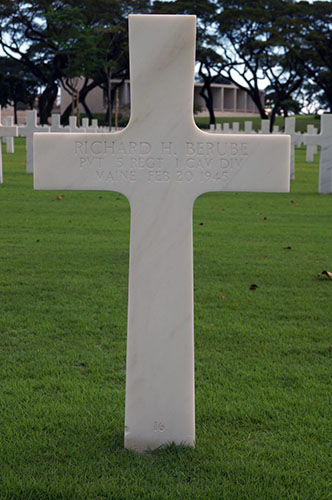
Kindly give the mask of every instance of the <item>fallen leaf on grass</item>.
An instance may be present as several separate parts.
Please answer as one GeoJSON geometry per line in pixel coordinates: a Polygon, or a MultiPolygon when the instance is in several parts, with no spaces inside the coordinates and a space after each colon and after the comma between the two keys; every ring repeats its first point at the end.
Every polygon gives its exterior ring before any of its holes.
{"type": "Polygon", "coordinates": [[[57,201],[62,200],[62,196],[61,195],[57,195],[56,200],[59,200],[57,201]]]}
{"type": "Polygon", "coordinates": [[[319,274],[324,275],[325,275],[331,279],[332,279],[332,273],[326,270],[324,270],[319,274]]]}
{"type": "Polygon", "coordinates": [[[252,284],[249,289],[252,290],[256,290],[258,287],[258,285],[254,284],[252,284]]]}

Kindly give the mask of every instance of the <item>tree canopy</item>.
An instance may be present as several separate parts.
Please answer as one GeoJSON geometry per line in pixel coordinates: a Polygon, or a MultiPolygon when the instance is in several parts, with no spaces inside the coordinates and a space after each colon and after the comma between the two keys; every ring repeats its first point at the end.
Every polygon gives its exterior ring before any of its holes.
{"type": "MultiPolygon", "coordinates": [[[[42,89],[38,104],[41,122],[45,123],[50,115],[60,82],[81,102],[89,115],[86,97],[91,90],[97,86],[104,88],[111,109],[112,96],[110,78],[124,79],[129,77],[128,58],[127,19],[129,13],[197,14],[197,65],[199,77],[203,82],[201,93],[210,112],[211,121],[214,121],[211,84],[221,78],[225,79],[248,92],[262,117],[266,117],[266,108],[261,99],[261,92],[265,87],[273,121],[275,114],[282,112],[286,114],[300,108],[306,103],[316,101],[322,103],[328,110],[332,110],[332,3],[328,1],[319,1],[312,4],[307,1],[283,0],[194,0],[156,1],[151,5],[149,0],[79,0],[32,0],[28,3],[18,0],[3,0],[0,6],[0,44],[5,54],[8,67],[6,74],[0,69],[0,99],[2,103],[16,100],[18,96],[9,95],[9,73],[13,74],[16,82],[17,94],[21,92],[20,100],[26,101],[37,85],[42,89]],[[75,84],[75,78],[84,76],[85,81],[78,94],[75,84]]],[[[67,118],[71,110],[69,105],[62,118],[67,118]]]]}

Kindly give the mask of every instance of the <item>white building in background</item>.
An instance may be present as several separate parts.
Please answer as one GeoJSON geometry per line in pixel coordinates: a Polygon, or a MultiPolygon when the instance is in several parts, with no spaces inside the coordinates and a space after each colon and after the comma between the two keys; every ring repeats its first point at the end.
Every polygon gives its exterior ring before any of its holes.
{"type": "MultiPolygon", "coordinates": [[[[213,96],[214,108],[216,116],[226,116],[230,115],[239,116],[259,116],[258,109],[247,92],[232,85],[219,84],[215,83],[211,85],[213,96]]],[[[106,99],[105,92],[99,87],[95,87],[87,96],[86,103],[92,113],[106,113],[106,99]]],[[[129,113],[130,103],[130,81],[126,79],[119,88],[119,109],[126,109],[129,113]]],[[[208,115],[204,100],[200,95],[200,91],[204,83],[196,81],[194,89],[194,97],[196,109],[199,109],[198,115],[204,116],[208,115]]],[[[61,85],[61,94],[60,111],[62,115],[68,105],[72,103],[72,96],[61,85]]],[[[76,79],[76,88],[81,88],[83,84],[83,79],[76,79]]],[[[264,102],[264,91],[261,91],[261,98],[264,102]]],[[[80,112],[84,112],[84,108],[80,104],[80,112]]],[[[114,83],[119,83],[119,80],[113,80],[114,83]]]]}
{"type": "MultiPolygon", "coordinates": [[[[247,92],[233,85],[221,84],[215,83],[211,85],[213,96],[214,111],[216,116],[227,116],[231,115],[238,116],[260,116],[257,107],[247,92]]],[[[200,95],[201,88],[203,87],[203,83],[199,82],[195,82],[194,93],[194,103],[200,107],[201,111],[200,115],[207,115],[207,111],[204,100],[200,95]]],[[[264,104],[264,91],[261,91],[261,100],[264,104]]]]}

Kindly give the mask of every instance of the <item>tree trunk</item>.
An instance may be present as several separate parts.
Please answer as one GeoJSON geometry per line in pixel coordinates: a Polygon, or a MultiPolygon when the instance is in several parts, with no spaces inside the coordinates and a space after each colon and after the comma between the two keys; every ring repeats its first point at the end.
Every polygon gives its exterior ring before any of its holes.
{"type": "Polygon", "coordinates": [[[270,121],[270,133],[272,133],[276,115],[279,108],[279,104],[278,103],[274,105],[271,112],[270,121]]]}
{"type": "Polygon", "coordinates": [[[213,97],[210,80],[204,78],[204,84],[200,92],[201,97],[204,99],[207,108],[209,113],[210,121],[210,125],[215,125],[215,118],[213,102],[213,97]]]}
{"type": "Polygon", "coordinates": [[[86,113],[87,114],[90,121],[93,119],[93,116],[90,109],[87,104],[85,100],[86,96],[85,96],[81,99],[80,103],[81,101],[82,106],[83,106],[86,113]]]}
{"type": "Polygon", "coordinates": [[[15,100],[14,105],[14,122],[17,126],[18,123],[17,110],[17,103],[15,100]]]}
{"type": "MultiPolygon", "coordinates": [[[[89,115],[88,108],[87,104],[85,102],[86,97],[91,90],[105,82],[105,75],[100,74],[97,78],[87,85],[82,87],[80,91],[79,98],[80,102],[84,107],[87,112],[88,116],[89,115]]],[[[67,124],[69,120],[69,117],[72,113],[72,104],[70,103],[62,114],[61,117],[61,123],[63,124],[67,124]]]]}
{"type": "Polygon", "coordinates": [[[108,110],[108,121],[109,129],[111,132],[112,126],[112,106],[111,87],[111,80],[112,74],[111,69],[108,69],[107,74],[107,90],[108,110]]]}
{"type": "Polygon", "coordinates": [[[38,105],[40,121],[40,124],[48,124],[48,118],[51,114],[53,108],[54,102],[57,96],[58,88],[55,82],[49,82],[46,87],[42,94],[40,95],[38,105]]]}
{"type": "Polygon", "coordinates": [[[245,90],[251,98],[252,100],[255,104],[259,112],[261,119],[267,119],[267,115],[264,108],[264,103],[262,103],[259,91],[257,91],[254,89],[247,89],[243,87],[238,87],[245,90]]]}

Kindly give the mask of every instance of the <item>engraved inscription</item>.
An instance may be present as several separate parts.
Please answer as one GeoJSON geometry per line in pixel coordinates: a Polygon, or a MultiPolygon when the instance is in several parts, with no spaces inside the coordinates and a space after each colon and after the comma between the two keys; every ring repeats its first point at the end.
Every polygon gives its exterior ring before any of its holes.
{"type": "Polygon", "coordinates": [[[134,141],[112,140],[108,139],[96,140],[83,139],[74,141],[74,153],[79,163],[79,167],[82,172],[94,172],[96,183],[101,184],[134,183],[139,180],[151,184],[160,184],[172,182],[179,183],[190,183],[194,181],[201,183],[216,183],[225,185],[244,167],[249,154],[247,142],[237,142],[233,140],[185,142],[181,144],[170,141],[162,141],[153,145],[147,141],[134,141]]]}
{"type": "Polygon", "coordinates": [[[154,424],[154,428],[153,426],[154,432],[164,432],[166,428],[164,424],[158,421],[155,421],[154,424]]]}

